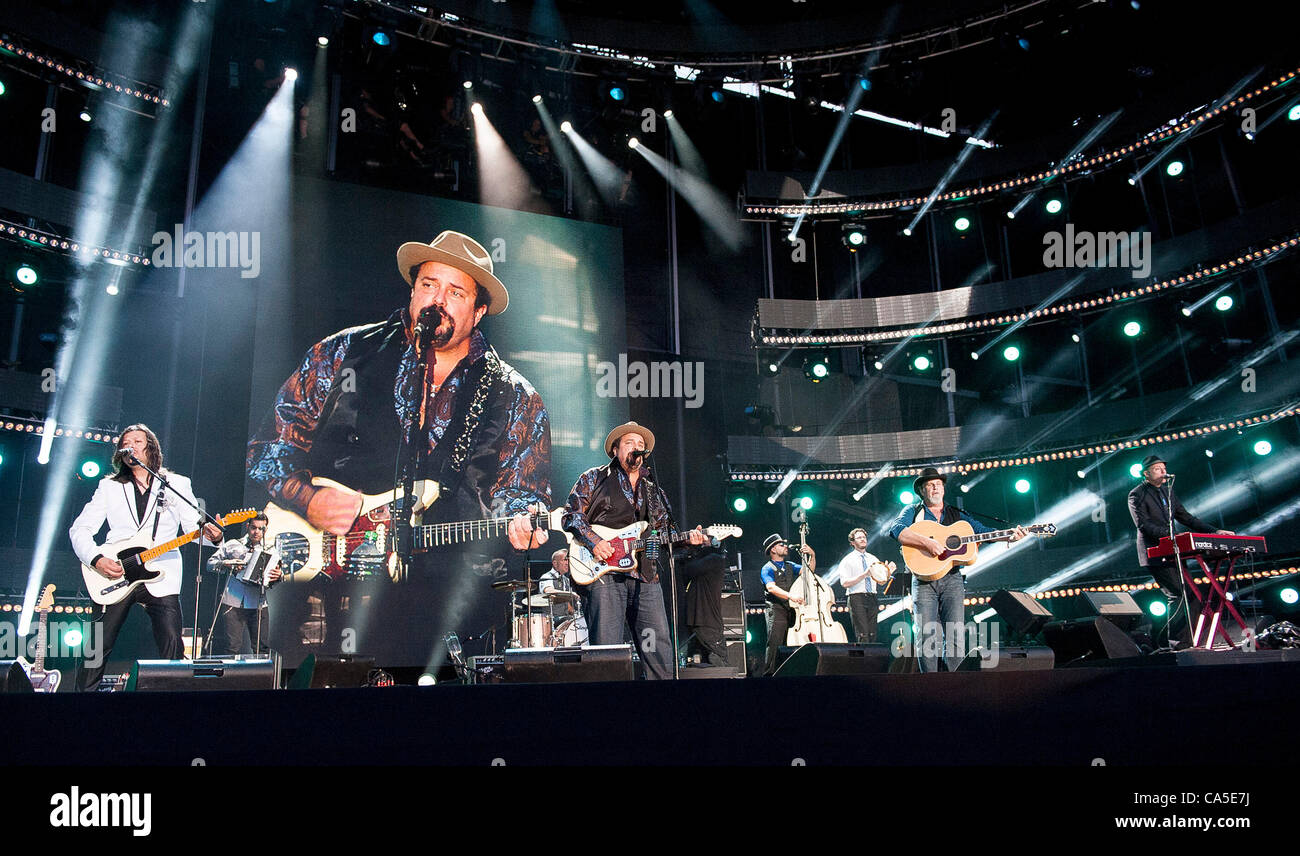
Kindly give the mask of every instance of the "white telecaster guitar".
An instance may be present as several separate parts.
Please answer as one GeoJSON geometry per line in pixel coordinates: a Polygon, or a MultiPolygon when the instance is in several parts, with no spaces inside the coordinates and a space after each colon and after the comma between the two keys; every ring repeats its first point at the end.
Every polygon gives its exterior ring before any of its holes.
{"type": "MultiPolygon", "coordinates": [[[[589,549],[570,533],[566,532],[569,543],[570,574],[574,582],[587,586],[609,572],[628,572],[636,568],[639,554],[646,549],[651,541],[661,544],[682,544],[688,541],[690,532],[681,533],[677,539],[670,539],[667,534],[652,535],[649,539],[642,536],[649,524],[643,520],[619,530],[597,525],[591,527],[599,538],[608,542],[615,552],[604,562],[597,561],[589,549]]],[[[704,532],[711,537],[720,540],[730,537],[738,537],[744,532],[739,526],[715,524],[706,528],[704,532]]]]}

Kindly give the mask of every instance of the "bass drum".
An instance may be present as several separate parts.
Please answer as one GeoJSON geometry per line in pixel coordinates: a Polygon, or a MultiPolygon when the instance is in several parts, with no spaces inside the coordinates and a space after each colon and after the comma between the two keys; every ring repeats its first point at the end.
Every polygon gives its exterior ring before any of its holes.
{"type": "Polygon", "coordinates": [[[578,647],[586,645],[588,641],[588,628],[583,616],[566,619],[555,628],[554,637],[556,647],[578,647]]]}

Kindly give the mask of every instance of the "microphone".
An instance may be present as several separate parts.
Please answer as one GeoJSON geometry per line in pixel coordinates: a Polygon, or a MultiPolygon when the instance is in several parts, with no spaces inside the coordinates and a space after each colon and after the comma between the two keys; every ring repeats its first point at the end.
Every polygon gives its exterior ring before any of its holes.
{"type": "Polygon", "coordinates": [[[420,312],[413,329],[414,336],[421,350],[427,349],[436,330],[440,319],[440,314],[436,307],[428,306],[420,312]]]}
{"type": "Polygon", "coordinates": [[[1171,473],[1166,473],[1166,482],[1172,484],[1175,479],[1175,474],[1171,473]]]}
{"type": "Polygon", "coordinates": [[[128,464],[134,465],[139,463],[132,450],[126,446],[118,449],[114,454],[114,460],[117,465],[128,464]]]}
{"type": "Polygon", "coordinates": [[[636,450],[631,453],[629,457],[629,462],[636,463],[642,461],[651,453],[647,450],[636,450]]]}

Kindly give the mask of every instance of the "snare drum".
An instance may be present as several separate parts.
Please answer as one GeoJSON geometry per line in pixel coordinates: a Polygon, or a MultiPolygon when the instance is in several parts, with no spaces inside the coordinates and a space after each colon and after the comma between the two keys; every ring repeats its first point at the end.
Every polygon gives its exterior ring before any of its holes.
{"type": "Polygon", "coordinates": [[[530,616],[526,615],[520,615],[515,618],[514,635],[514,642],[520,647],[530,647],[535,648],[552,646],[552,629],[551,618],[547,615],[534,613],[530,616]],[[531,640],[529,636],[529,630],[531,622],[531,640]]]}

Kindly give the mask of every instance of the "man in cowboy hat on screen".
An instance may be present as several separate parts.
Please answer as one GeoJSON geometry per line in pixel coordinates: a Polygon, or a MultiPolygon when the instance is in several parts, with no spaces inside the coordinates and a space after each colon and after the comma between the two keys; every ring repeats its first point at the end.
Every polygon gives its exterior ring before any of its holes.
{"type": "Polygon", "coordinates": [[[1171,518],[1195,532],[1225,534],[1235,534],[1229,530],[1219,529],[1188,512],[1173,492],[1173,474],[1168,473],[1166,461],[1152,453],[1142,461],[1143,481],[1132,489],[1128,497],[1128,506],[1137,531],[1136,542],[1140,567],[1150,572],[1166,597],[1169,609],[1166,626],[1170,648],[1181,647],[1187,643],[1189,603],[1182,601],[1183,583],[1180,571],[1172,557],[1148,559],[1146,549],[1157,545],[1161,537],[1170,535],[1171,518]]]}
{"type": "MultiPolygon", "coordinates": [[[[964,578],[957,568],[937,580],[927,581],[913,575],[912,590],[913,614],[918,633],[916,644],[919,649],[918,661],[922,672],[936,672],[939,665],[938,651],[943,650],[948,671],[954,671],[961,659],[958,655],[960,642],[949,630],[964,628],[964,578]]],[[[946,477],[933,467],[926,467],[914,481],[913,491],[921,501],[905,507],[891,528],[890,535],[902,545],[915,547],[937,558],[945,552],[945,547],[933,538],[921,534],[910,528],[916,522],[927,519],[948,527],[959,520],[965,520],[976,534],[995,531],[958,508],[944,503],[946,477]]],[[[1017,541],[1029,534],[1018,525],[1008,540],[1017,541]]]]}
{"type": "MultiPolygon", "coordinates": [[[[593,524],[620,530],[638,521],[649,521],[651,530],[677,538],[672,528],[668,500],[662,489],[654,483],[645,459],[654,448],[655,436],[649,429],[630,421],[611,430],[604,444],[610,463],[583,472],[571,492],[562,526],[587,547],[599,562],[611,557],[614,547],[592,529],[593,524]]],[[[597,646],[623,643],[625,626],[631,627],[648,679],[664,679],[673,677],[673,644],[657,568],[642,552],[635,567],[624,573],[608,572],[588,586],[587,599],[589,642],[597,646]]],[[[690,544],[706,544],[707,536],[698,529],[689,533],[690,544]]]]}
{"type": "Polygon", "coordinates": [[[418,477],[438,480],[444,493],[425,516],[425,523],[511,516],[507,534],[515,549],[535,548],[547,540],[545,531],[534,531],[524,514],[530,506],[550,504],[550,425],[541,397],[524,377],[499,358],[477,326],[485,316],[501,314],[510,302],[507,290],[494,273],[491,256],[481,244],[464,234],[446,230],[429,243],[407,242],[396,251],[397,269],[410,287],[409,302],[385,321],[340,331],[311,348],[294,374],[282,385],[269,418],[249,442],[247,469],[250,480],[264,487],[275,502],[302,515],[314,526],[339,536],[348,532],[358,517],[361,496],[393,490],[396,466],[414,421],[417,435],[425,442],[418,477]],[[345,484],[352,492],[311,485],[314,475],[345,484]],[[428,352],[424,377],[413,377],[421,351],[428,352]]]}

